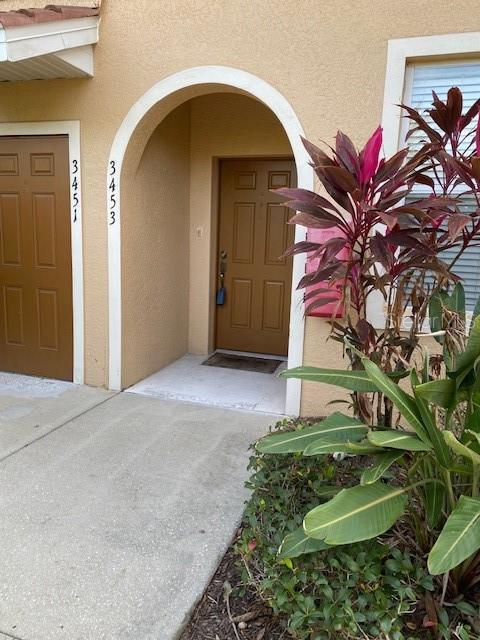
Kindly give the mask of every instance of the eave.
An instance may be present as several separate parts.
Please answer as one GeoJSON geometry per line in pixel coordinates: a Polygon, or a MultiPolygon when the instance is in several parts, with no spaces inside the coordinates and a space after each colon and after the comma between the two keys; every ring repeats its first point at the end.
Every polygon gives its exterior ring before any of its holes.
{"type": "Polygon", "coordinates": [[[100,16],[85,17],[36,23],[0,28],[0,82],[63,78],[92,77],[94,73],[93,52],[93,45],[98,42],[100,16]]]}

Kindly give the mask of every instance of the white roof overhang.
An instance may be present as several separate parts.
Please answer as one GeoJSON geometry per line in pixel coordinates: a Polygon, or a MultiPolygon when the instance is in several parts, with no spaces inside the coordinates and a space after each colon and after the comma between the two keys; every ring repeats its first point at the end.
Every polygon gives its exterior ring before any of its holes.
{"type": "Polygon", "coordinates": [[[42,79],[92,77],[94,73],[93,56],[93,45],[98,42],[100,16],[85,17],[36,23],[7,27],[0,27],[0,81],[20,81],[42,79]]]}

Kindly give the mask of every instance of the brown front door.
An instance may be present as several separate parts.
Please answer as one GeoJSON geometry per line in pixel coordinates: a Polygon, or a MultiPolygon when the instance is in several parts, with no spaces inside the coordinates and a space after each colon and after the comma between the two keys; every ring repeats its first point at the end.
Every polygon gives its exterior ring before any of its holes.
{"type": "Polygon", "coordinates": [[[218,273],[224,268],[225,304],[217,306],[217,348],[282,355],[286,355],[288,351],[289,316],[291,293],[292,259],[280,258],[293,239],[294,230],[287,222],[289,215],[288,209],[281,204],[281,198],[272,193],[271,189],[295,185],[296,179],[294,162],[289,160],[226,160],[221,162],[218,262],[218,273]]]}
{"type": "Polygon", "coordinates": [[[40,136],[36,137],[0,137],[0,370],[68,380],[72,380],[73,358],[72,285],[68,153],[68,138],[64,136],[40,136]]]}

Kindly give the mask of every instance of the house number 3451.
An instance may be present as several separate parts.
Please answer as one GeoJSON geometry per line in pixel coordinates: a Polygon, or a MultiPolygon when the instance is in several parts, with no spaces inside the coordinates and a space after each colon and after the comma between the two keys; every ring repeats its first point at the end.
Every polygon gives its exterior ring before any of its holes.
{"type": "Polygon", "coordinates": [[[108,188],[109,192],[109,196],[108,203],[109,207],[108,216],[108,221],[109,225],[115,224],[116,220],[116,193],[117,189],[116,172],[116,164],[114,160],[111,160],[109,164],[109,174],[110,180],[108,188]]]}
{"type": "Polygon", "coordinates": [[[73,219],[73,223],[77,222],[78,210],[79,205],[78,176],[79,167],[78,166],[78,160],[73,158],[72,163],[72,174],[73,178],[71,186],[72,199],[73,219]]]}

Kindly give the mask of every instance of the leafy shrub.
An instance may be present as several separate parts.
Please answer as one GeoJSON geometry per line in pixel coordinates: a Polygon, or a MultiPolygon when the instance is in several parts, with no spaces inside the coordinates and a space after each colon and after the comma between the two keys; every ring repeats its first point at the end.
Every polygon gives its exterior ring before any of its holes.
{"type": "MultiPolygon", "coordinates": [[[[299,528],[306,512],[336,492],[339,484],[356,484],[362,470],[348,459],[338,466],[331,457],[323,458],[321,466],[316,458],[305,458],[298,454],[277,456],[255,452],[250,459],[249,469],[252,475],[248,484],[253,493],[246,509],[242,531],[235,548],[242,560],[243,580],[253,585],[277,615],[284,615],[289,631],[295,638],[316,640],[362,638],[401,640],[419,638],[417,629],[422,629],[421,601],[425,592],[433,590],[434,584],[425,567],[425,562],[400,546],[391,548],[388,540],[363,542],[291,558],[279,558],[277,553],[285,535],[299,528]]],[[[421,630],[421,638],[430,638],[429,630],[421,630]]],[[[285,422],[276,426],[285,430],[289,424],[285,422]]],[[[305,424],[299,423],[296,428],[303,428],[305,424]]]]}
{"type": "MultiPolygon", "coordinates": [[[[468,336],[457,330],[456,324],[441,332],[444,343],[445,376],[431,381],[428,354],[421,372],[411,368],[410,375],[412,395],[403,390],[372,361],[357,352],[364,369],[339,375],[338,370],[310,369],[308,376],[355,390],[361,382],[364,391],[369,383],[386,395],[398,410],[403,420],[395,429],[385,429],[383,425],[368,427],[357,419],[337,412],[297,434],[288,433],[272,434],[257,443],[259,452],[281,454],[303,452],[304,456],[318,458],[332,452],[368,455],[374,464],[363,473],[357,486],[343,483],[343,489],[328,502],[320,505],[307,513],[302,527],[284,541],[285,547],[323,548],[329,545],[344,545],[375,538],[385,533],[407,512],[417,541],[424,553],[428,552],[428,567],[432,575],[444,575],[444,590],[440,601],[455,604],[463,598],[468,603],[477,601],[480,578],[480,405],[478,366],[480,359],[480,316],[476,316],[468,336]],[[398,468],[395,485],[385,483],[382,479],[394,463],[398,468]]],[[[451,297],[445,293],[438,301],[450,317],[452,313],[465,318],[465,311],[453,302],[465,299],[462,284],[458,282],[451,297]]],[[[473,611],[476,619],[480,618],[478,607],[473,611]]],[[[295,369],[286,374],[295,375],[295,369]]]]}

